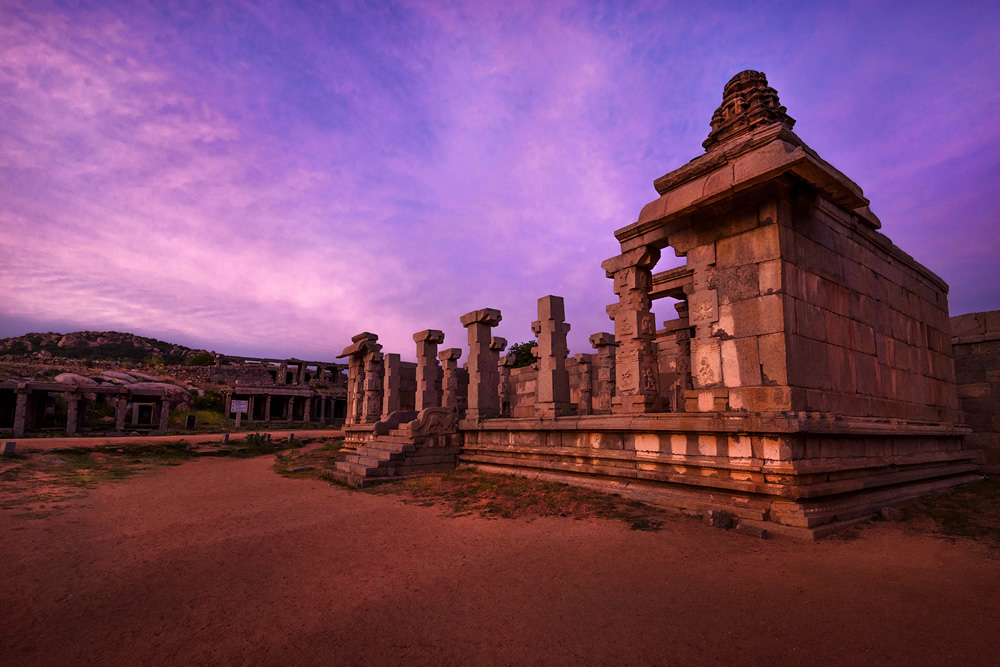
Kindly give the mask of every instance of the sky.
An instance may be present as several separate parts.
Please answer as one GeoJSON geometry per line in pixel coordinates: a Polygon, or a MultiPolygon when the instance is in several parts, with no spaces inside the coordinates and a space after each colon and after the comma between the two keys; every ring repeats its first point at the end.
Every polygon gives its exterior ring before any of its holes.
{"type": "MultiPolygon", "coordinates": [[[[1000,2],[517,2],[294,2],[289,0],[232,2],[0,2],[0,337],[47,331],[118,330],[229,354],[331,361],[361,330],[377,333],[386,351],[414,358],[413,333],[430,327],[446,332],[444,347],[468,347],[459,316],[478,308],[500,308],[504,321],[493,331],[511,343],[530,340],[539,296],[565,297],[571,353],[590,352],[589,334],[614,330],[604,308],[617,299],[599,263],[620,252],[612,232],[635,221],[642,206],[657,197],[652,181],[700,155],[726,80],[745,68],[764,71],[805,142],[863,188],[890,239],[949,283],[951,314],[1000,308],[1000,2]]],[[[658,323],[674,315],[668,303],[655,302],[658,323]]],[[[668,251],[656,271],[681,263],[668,251]]]]}

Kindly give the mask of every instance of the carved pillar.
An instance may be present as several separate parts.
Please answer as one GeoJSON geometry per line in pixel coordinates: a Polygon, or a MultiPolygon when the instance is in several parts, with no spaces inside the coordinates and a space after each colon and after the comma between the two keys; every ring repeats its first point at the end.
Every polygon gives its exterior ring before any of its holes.
{"type": "Polygon", "coordinates": [[[608,277],[614,279],[614,290],[620,301],[607,307],[608,316],[615,322],[615,339],[618,344],[616,355],[616,394],[612,401],[613,412],[627,414],[653,412],[661,409],[663,401],[659,396],[657,359],[654,342],[655,326],[649,293],[652,283],[651,270],[659,259],[660,251],[656,247],[648,246],[624,253],[601,263],[608,277]]]}
{"type": "Polygon", "coordinates": [[[728,391],[723,385],[723,370],[720,338],[713,334],[713,324],[719,321],[718,291],[713,287],[716,261],[716,248],[714,242],[689,249],[686,255],[687,265],[692,271],[692,283],[686,287],[689,325],[695,330],[690,342],[691,376],[693,389],[686,393],[686,411],[691,412],[726,411],[728,402],[728,391]]]}
{"type": "Polygon", "coordinates": [[[271,394],[267,394],[265,399],[264,418],[265,423],[270,423],[271,417],[271,404],[272,398],[271,394]]]}
{"type": "Polygon", "coordinates": [[[374,423],[380,420],[383,400],[383,389],[382,385],[384,372],[384,360],[380,345],[374,344],[369,346],[369,351],[365,356],[364,402],[362,416],[362,423],[374,423]]]}
{"type": "Polygon", "coordinates": [[[602,332],[590,336],[589,340],[591,344],[597,351],[597,379],[595,396],[596,400],[595,411],[606,414],[611,412],[613,399],[615,392],[615,384],[616,372],[615,363],[617,345],[612,333],[602,332]]]}
{"type": "Polygon", "coordinates": [[[384,354],[384,373],[382,417],[385,418],[390,414],[399,410],[401,404],[400,385],[401,359],[399,354],[384,354]]]}
{"type": "Polygon", "coordinates": [[[16,387],[16,397],[15,412],[13,430],[13,437],[18,438],[23,437],[26,429],[27,403],[29,391],[26,384],[22,383],[16,387]]]}
{"type": "Polygon", "coordinates": [[[413,335],[413,339],[416,344],[416,354],[417,358],[415,408],[418,412],[426,408],[437,407],[441,405],[437,387],[439,368],[437,357],[438,346],[444,341],[444,333],[437,330],[424,330],[413,335]]]}
{"type": "Polygon", "coordinates": [[[688,315],[689,311],[687,301],[683,301],[673,304],[679,317],[675,322],[664,322],[665,326],[675,326],[674,339],[677,349],[675,364],[676,379],[670,389],[671,410],[677,412],[686,412],[686,403],[687,393],[693,389],[691,370],[691,332],[688,315]]]}
{"type": "MultiPolygon", "coordinates": [[[[352,342],[337,358],[348,357],[347,402],[347,408],[345,420],[345,425],[365,423],[366,407],[367,354],[381,351],[381,346],[376,343],[378,336],[369,332],[362,332],[352,337],[352,342]]],[[[381,394],[378,407],[374,410],[373,414],[378,414],[381,409],[381,394]]]]}
{"type": "Polygon", "coordinates": [[[498,388],[499,378],[496,355],[489,349],[491,338],[491,328],[497,326],[502,318],[499,310],[488,308],[467,313],[460,318],[462,325],[467,328],[470,353],[468,364],[469,377],[467,418],[478,420],[499,416],[500,411],[498,388]]]}
{"type": "Polygon", "coordinates": [[[249,425],[253,423],[254,417],[254,408],[255,398],[252,394],[248,396],[248,407],[246,423],[249,425]]]}
{"type": "Polygon", "coordinates": [[[316,400],[318,406],[318,410],[317,419],[318,423],[322,425],[326,423],[326,397],[321,395],[316,400]]]}
{"type": "Polygon", "coordinates": [[[312,396],[306,396],[302,398],[303,402],[303,422],[309,422],[311,418],[311,404],[312,396]]]}
{"type": "Polygon", "coordinates": [[[137,426],[139,422],[139,418],[140,406],[138,402],[134,400],[132,404],[131,419],[131,426],[137,426]]]}
{"type": "Polygon", "coordinates": [[[594,355],[581,353],[574,356],[578,364],[578,388],[579,392],[578,407],[578,415],[588,415],[593,414],[592,394],[593,396],[591,369],[594,355]]]}
{"type": "Polygon", "coordinates": [[[281,385],[285,385],[287,378],[287,362],[281,362],[279,366],[277,380],[276,384],[281,385]]]}
{"type": "Polygon", "coordinates": [[[441,407],[449,407],[458,409],[459,405],[459,391],[458,360],[461,356],[462,352],[461,348],[449,348],[440,352],[438,356],[442,363],[443,371],[443,377],[442,384],[443,394],[441,403],[441,407]]]}
{"type": "Polygon", "coordinates": [[[539,342],[536,351],[538,367],[536,402],[536,411],[542,418],[552,418],[570,414],[570,401],[569,378],[565,363],[568,352],[566,337],[570,327],[565,321],[564,301],[561,297],[549,295],[538,299],[538,321],[531,323],[539,342]]]}

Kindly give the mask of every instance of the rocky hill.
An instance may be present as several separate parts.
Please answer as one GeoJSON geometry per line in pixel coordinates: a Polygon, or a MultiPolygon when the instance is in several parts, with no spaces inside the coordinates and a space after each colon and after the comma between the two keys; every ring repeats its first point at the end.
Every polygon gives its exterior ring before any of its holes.
{"type": "Polygon", "coordinates": [[[24,358],[45,359],[60,357],[71,359],[128,361],[134,363],[184,364],[188,358],[205,350],[197,350],[151,338],[143,337],[128,333],[114,332],[95,332],[85,331],[63,334],[50,332],[46,333],[31,333],[16,337],[0,339],[0,358],[15,360],[24,358]]]}

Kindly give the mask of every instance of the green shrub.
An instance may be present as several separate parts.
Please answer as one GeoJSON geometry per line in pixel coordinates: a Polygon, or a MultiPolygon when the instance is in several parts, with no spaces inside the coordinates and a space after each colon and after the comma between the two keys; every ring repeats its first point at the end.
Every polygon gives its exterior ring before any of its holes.
{"type": "Polygon", "coordinates": [[[534,355],[533,348],[537,346],[536,340],[512,344],[507,352],[507,357],[514,359],[513,367],[518,368],[530,366],[536,360],[534,355]]]}
{"type": "Polygon", "coordinates": [[[192,409],[199,411],[210,411],[222,413],[224,408],[221,394],[215,390],[207,390],[203,396],[195,396],[192,401],[192,409]]]}
{"type": "Polygon", "coordinates": [[[215,364],[215,359],[213,355],[207,352],[199,352],[189,357],[186,362],[186,365],[194,367],[199,366],[211,366],[215,364]]]}

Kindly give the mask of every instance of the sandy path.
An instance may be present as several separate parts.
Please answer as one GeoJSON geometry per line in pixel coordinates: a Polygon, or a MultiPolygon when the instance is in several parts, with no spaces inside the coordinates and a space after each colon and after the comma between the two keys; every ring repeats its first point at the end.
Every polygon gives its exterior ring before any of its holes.
{"type": "MultiPolygon", "coordinates": [[[[220,433],[203,434],[172,435],[156,436],[108,436],[86,437],[44,438],[22,438],[16,439],[6,438],[2,440],[15,442],[18,451],[48,451],[54,449],[70,447],[90,448],[102,445],[126,443],[186,442],[193,444],[221,441],[224,434],[220,433]]],[[[239,439],[250,433],[271,433],[275,436],[286,437],[293,432],[297,438],[306,437],[343,437],[344,430],[329,430],[261,429],[262,430],[242,431],[229,434],[231,439],[239,439]]]]}
{"type": "Polygon", "coordinates": [[[25,520],[0,511],[0,560],[4,566],[0,615],[0,662],[7,664],[383,664],[664,663],[817,664],[997,664],[996,631],[1000,616],[1000,562],[981,548],[913,534],[894,524],[867,528],[856,538],[806,544],[784,539],[759,541],[677,517],[656,533],[633,532],[614,521],[555,519],[524,521],[442,517],[439,510],[305,480],[288,480],[271,472],[272,456],[249,460],[201,459],[96,489],[77,505],[40,520],[25,520]]]}

